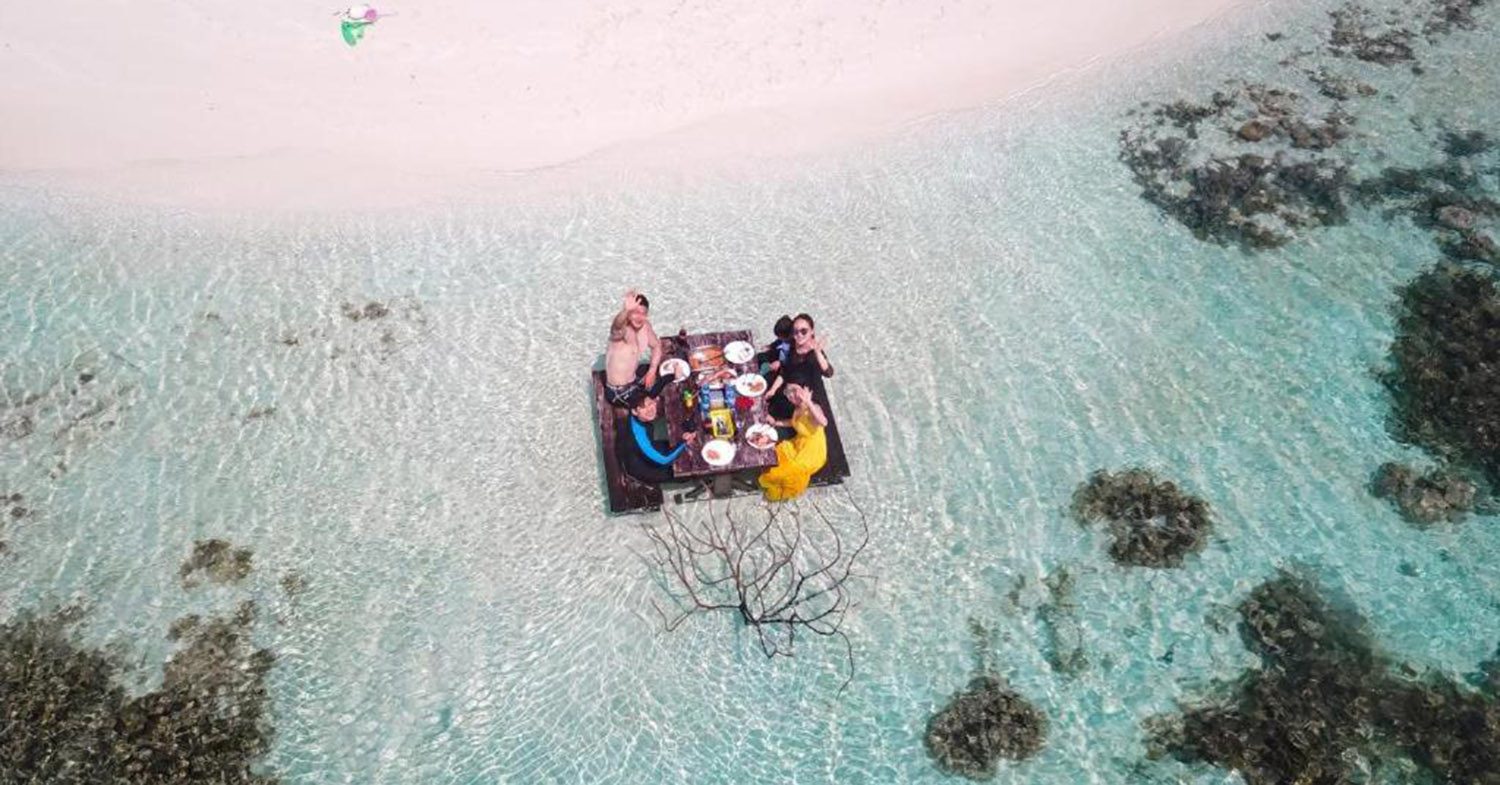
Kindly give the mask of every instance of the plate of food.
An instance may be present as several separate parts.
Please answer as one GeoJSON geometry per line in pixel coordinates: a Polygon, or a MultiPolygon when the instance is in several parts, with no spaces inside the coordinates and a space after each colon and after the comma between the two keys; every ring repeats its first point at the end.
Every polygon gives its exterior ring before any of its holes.
{"type": "Polygon", "coordinates": [[[723,349],[717,346],[704,346],[694,350],[689,354],[688,360],[693,371],[698,371],[721,368],[725,361],[723,349]]]}
{"type": "Polygon", "coordinates": [[[659,373],[665,375],[671,375],[676,382],[682,382],[689,376],[690,372],[689,364],[684,360],[680,358],[673,358],[663,361],[659,367],[659,373]]]}
{"type": "Polygon", "coordinates": [[[746,428],[745,439],[750,446],[760,450],[766,450],[775,447],[779,438],[776,429],[769,424],[759,423],[746,428]]]}
{"type": "Polygon", "coordinates": [[[755,354],[754,346],[745,341],[732,341],[723,348],[723,356],[729,363],[738,364],[750,363],[754,358],[755,354]]]}
{"type": "Polygon", "coordinates": [[[734,387],[737,394],[748,398],[755,398],[765,393],[768,385],[764,377],[756,373],[745,373],[734,380],[734,387]]]}
{"type": "Polygon", "coordinates": [[[723,439],[714,439],[704,444],[701,450],[701,456],[710,466],[719,467],[725,466],[732,462],[736,453],[735,445],[723,439]]]}

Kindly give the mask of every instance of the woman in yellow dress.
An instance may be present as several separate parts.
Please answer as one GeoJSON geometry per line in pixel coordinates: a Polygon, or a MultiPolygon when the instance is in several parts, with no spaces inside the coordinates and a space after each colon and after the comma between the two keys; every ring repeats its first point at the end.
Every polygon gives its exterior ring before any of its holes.
{"type": "Polygon", "coordinates": [[[777,445],[778,464],[760,475],[759,483],[769,501],[782,501],[797,497],[806,490],[812,477],[823,467],[827,459],[827,446],[825,430],[828,420],[821,407],[814,402],[811,389],[797,384],[787,384],[786,396],[796,408],[788,422],[775,421],[776,425],[793,427],[796,436],[777,445]]]}

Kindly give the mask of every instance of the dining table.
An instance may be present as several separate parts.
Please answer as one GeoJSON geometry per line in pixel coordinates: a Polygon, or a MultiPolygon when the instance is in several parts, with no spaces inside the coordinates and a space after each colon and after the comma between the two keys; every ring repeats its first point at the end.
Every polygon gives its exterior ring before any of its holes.
{"type": "MultiPolygon", "coordinates": [[[[704,428],[697,405],[689,409],[683,401],[683,389],[691,384],[696,392],[701,382],[716,366],[732,371],[735,377],[759,372],[759,362],[753,354],[747,362],[731,363],[724,357],[721,365],[712,365],[702,370],[691,370],[685,380],[670,383],[664,387],[661,396],[666,422],[674,437],[689,429],[699,433],[698,439],[680,454],[672,466],[674,477],[681,479],[704,479],[715,497],[731,496],[737,477],[749,484],[750,476],[777,464],[775,444],[762,448],[753,447],[746,439],[746,429],[753,424],[770,422],[765,391],[754,397],[738,396],[753,401],[746,409],[734,408],[735,433],[731,441],[735,448],[733,459],[724,465],[711,465],[703,456],[704,445],[712,438],[704,428]]],[[[694,333],[660,338],[664,361],[677,357],[687,362],[693,353],[706,348],[712,356],[714,349],[722,350],[733,342],[742,341],[754,348],[752,331],[747,329],[694,333]]],[[[722,384],[733,385],[732,379],[722,384]]]]}

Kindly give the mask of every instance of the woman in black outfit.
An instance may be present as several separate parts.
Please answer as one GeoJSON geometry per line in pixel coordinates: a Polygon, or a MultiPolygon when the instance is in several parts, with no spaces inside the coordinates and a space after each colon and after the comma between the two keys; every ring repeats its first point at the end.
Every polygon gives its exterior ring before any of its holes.
{"type": "Polygon", "coordinates": [[[793,319],[792,349],[768,393],[768,411],[772,417],[781,420],[790,419],[796,407],[786,396],[785,391],[787,384],[798,384],[812,391],[813,399],[826,415],[829,424],[825,426],[830,462],[824,468],[825,473],[834,463],[833,456],[844,456],[832,408],[828,399],[823,379],[834,376],[834,369],[826,355],[824,341],[816,335],[814,318],[804,312],[793,319]]]}

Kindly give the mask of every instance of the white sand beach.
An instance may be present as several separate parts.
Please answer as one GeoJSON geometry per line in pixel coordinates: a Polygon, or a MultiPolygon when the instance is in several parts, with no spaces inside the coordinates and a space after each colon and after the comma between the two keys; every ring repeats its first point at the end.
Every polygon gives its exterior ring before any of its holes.
{"type": "Polygon", "coordinates": [[[916,118],[1006,98],[1063,72],[1138,49],[1171,45],[1172,35],[1225,12],[1245,0],[1073,0],[1064,4],[990,0],[807,0],[777,4],[746,0],[562,0],[503,3],[457,0],[437,5],[398,0],[376,5],[385,14],[356,48],[340,40],[336,4],[293,0],[250,2],[163,0],[54,0],[0,6],[0,179],[39,181],[146,202],[193,207],[286,206],[401,206],[506,189],[536,172],[579,169],[606,159],[642,168],[803,153],[887,133],[916,118]]]}

